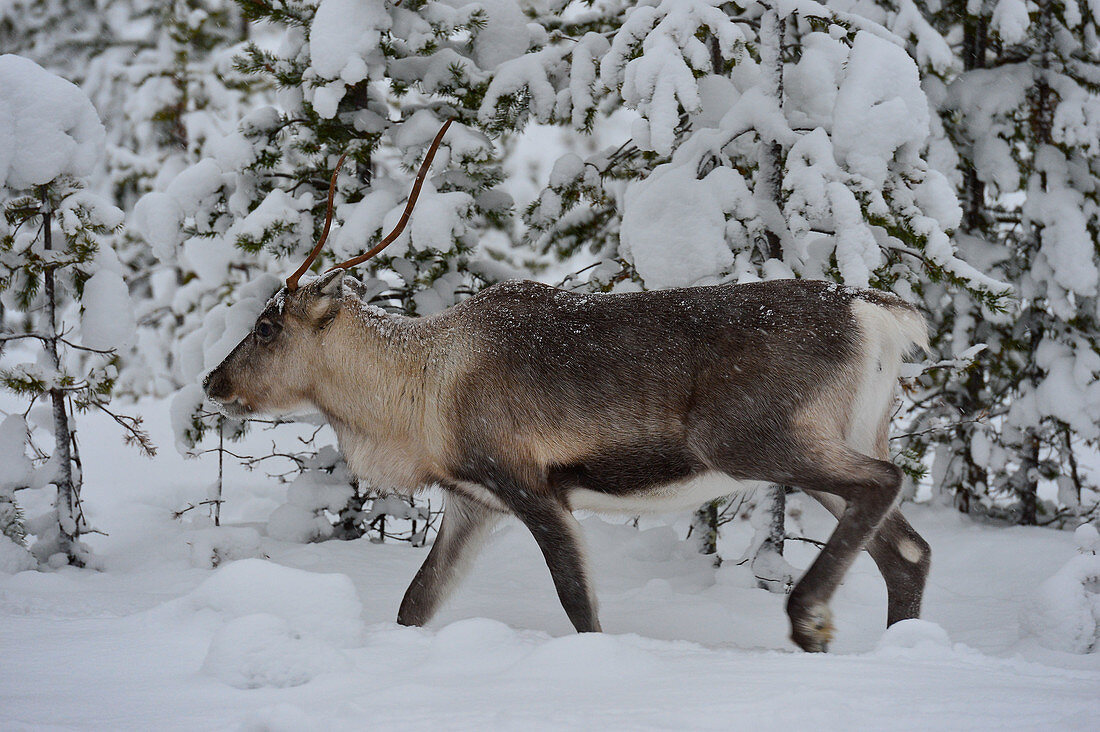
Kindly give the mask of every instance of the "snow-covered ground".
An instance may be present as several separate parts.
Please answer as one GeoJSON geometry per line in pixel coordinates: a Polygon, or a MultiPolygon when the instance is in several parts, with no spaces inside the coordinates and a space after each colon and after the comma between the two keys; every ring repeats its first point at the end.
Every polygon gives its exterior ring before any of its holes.
{"type": "MultiPolygon", "coordinates": [[[[90,414],[79,421],[86,476],[85,501],[92,523],[110,535],[90,538],[102,571],[69,569],[0,576],[0,728],[193,729],[886,729],[1096,729],[1100,715],[1100,654],[1074,655],[1052,651],[1021,635],[1019,613],[1038,586],[1074,555],[1073,534],[1046,529],[986,527],[941,510],[907,505],[906,513],[933,546],[934,560],[923,620],[901,625],[884,635],[885,589],[870,559],[860,558],[833,602],[839,632],[830,655],[807,655],[789,644],[782,597],[755,588],[747,570],[731,561],[716,569],[685,542],[683,519],[646,519],[637,530],[624,519],[589,517],[582,521],[594,564],[605,635],[573,635],[533,539],[516,523],[497,531],[468,579],[429,628],[402,628],[393,622],[403,591],[428,550],[362,541],[298,545],[256,536],[286,490],[259,474],[230,473],[223,532],[235,533],[240,559],[213,570],[195,565],[213,530],[196,519],[173,520],[171,511],[203,497],[215,469],[213,461],[184,461],[172,450],[164,403],[140,405],[163,452],[152,462],[123,447],[108,422],[90,414]]],[[[825,538],[832,520],[806,501],[801,524],[808,537],[825,538]]],[[[727,526],[721,553],[735,560],[750,536],[744,523],[727,526]]],[[[808,544],[791,543],[787,554],[794,566],[806,567],[815,552],[808,544]]],[[[32,515],[44,497],[23,496],[32,515]]]]}

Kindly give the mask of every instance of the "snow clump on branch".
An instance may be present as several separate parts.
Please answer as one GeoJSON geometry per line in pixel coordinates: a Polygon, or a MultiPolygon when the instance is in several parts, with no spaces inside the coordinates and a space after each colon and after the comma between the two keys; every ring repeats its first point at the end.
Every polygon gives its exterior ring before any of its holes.
{"type": "Polygon", "coordinates": [[[31,60],[15,55],[0,55],[0,128],[0,186],[18,190],[46,184],[63,175],[81,178],[91,173],[102,152],[105,136],[105,130],[91,101],[76,85],[47,71],[31,60]]]}

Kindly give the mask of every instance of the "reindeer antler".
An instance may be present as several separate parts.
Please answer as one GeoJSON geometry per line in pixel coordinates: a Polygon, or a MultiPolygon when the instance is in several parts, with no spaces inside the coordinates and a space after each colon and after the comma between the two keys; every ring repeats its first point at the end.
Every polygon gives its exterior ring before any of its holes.
{"type": "Polygon", "coordinates": [[[400,235],[410,219],[412,211],[435,154],[445,134],[454,118],[450,118],[442,126],[427,151],[419,170],[401,218],[393,230],[375,246],[365,253],[335,265],[328,270],[342,269],[346,270],[359,264],[371,258],[380,252],[395,240],[400,235]]]}
{"type": "MultiPolygon", "coordinates": [[[[419,170],[402,215],[396,226],[381,242],[364,254],[335,265],[328,270],[342,269],[346,270],[363,262],[374,256],[390,244],[402,233],[410,218],[423,183],[435,154],[445,134],[454,118],[450,118],[444,123],[429,147],[419,170]]],[[[298,288],[298,280],[308,269],[318,256],[329,234],[333,212],[333,200],[338,173],[346,157],[346,153],[341,156],[335,169],[330,183],[325,225],[321,236],[306,260],[286,281],[287,290],[293,292],[298,288]]]]}
{"type": "Polygon", "coordinates": [[[335,189],[339,172],[347,156],[347,153],[342,154],[332,175],[329,188],[325,223],[322,234],[305,261],[286,281],[286,287],[288,291],[293,292],[298,288],[298,279],[306,272],[317,257],[326,241],[330,230],[333,214],[333,205],[335,189]]]}

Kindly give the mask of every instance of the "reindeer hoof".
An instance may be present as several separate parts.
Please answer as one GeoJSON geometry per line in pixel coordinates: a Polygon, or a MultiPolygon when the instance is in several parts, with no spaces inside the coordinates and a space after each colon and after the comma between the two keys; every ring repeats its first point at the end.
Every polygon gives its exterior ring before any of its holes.
{"type": "Polygon", "coordinates": [[[792,628],[791,638],[800,648],[807,652],[826,652],[834,634],[834,627],[832,623],[832,614],[828,607],[821,605],[811,607],[795,616],[791,616],[792,628]]]}

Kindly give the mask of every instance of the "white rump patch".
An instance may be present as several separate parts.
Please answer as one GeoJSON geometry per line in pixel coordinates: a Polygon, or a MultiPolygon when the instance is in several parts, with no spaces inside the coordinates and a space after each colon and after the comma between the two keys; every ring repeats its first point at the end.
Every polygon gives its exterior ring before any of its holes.
{"type": "Polygon", "coordinates": [[[880,426],[888,416],[893,401],[903,356],[915,345],[928,349],[927,330],[923,319],[918,313],[902,308],[892,308],[857,299],[851,302],[852,312],[860,327],[863,349],[860,381],[846,437],[848,444],[863,454],[883,458],[876,450],[876,440],[880,426]]]}

